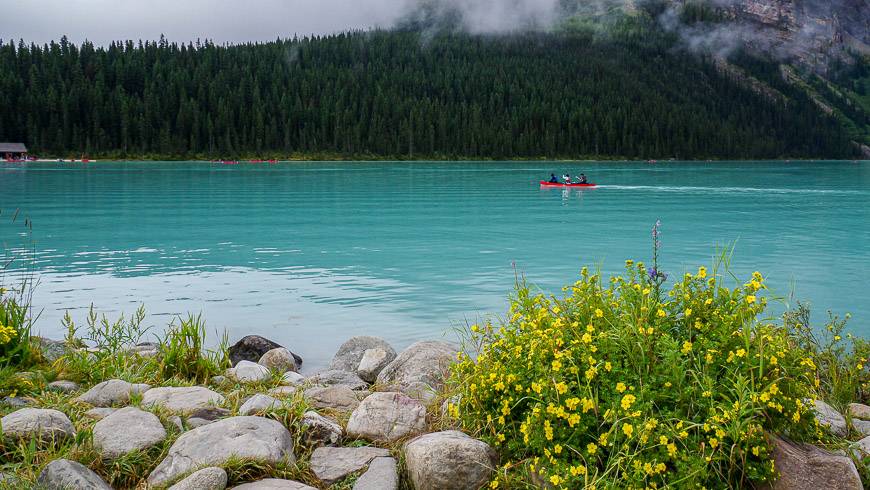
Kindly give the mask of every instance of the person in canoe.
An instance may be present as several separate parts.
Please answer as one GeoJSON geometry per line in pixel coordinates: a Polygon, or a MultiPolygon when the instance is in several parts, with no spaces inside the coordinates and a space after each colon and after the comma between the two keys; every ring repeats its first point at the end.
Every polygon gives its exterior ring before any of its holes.
{"type": "Polygon", "coordinates": [[[579,177],[577,177],[577,183],[580,184],[588,184],[588,182],[587,178],[584,173],[581,173],[579,177]]]}
{"type": "Polygon", "coordinates": [[[558,180],[554,173],[551,173],[550,180],[549,178],[549,183],[558,183],[558,180]]]}
{"type": "Polygon", "coordinates": [[[563,175],[562,178],[565,184],[572,184],[570,175],[566,173],[566,174],[563,175]]]}

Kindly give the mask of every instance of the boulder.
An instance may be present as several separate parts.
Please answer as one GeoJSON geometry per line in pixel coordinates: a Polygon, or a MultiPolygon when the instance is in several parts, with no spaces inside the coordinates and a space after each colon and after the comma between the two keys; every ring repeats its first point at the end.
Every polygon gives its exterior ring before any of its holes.
{"type": "Polygon", "coordinates": [[[104,459],[115,459],[134,451],[142,450],[160,443],[166,439],[167,433],[159,419],[152,413],[143,411],[135,407],[125,407],[114,412],[96,423],[93,428],[93,440],[94,446],[104,459]]]}
{"type": "Polygon", "coordinates": [[[26,439],[37,438],[43,441],[59,441],[73,437],[77,434],[71,421],[64,413],[53,409],[23,408],[0,418],[0,426],[4,437],[19,439],[26,439]]]}
{"type": "Polygon", "coordinates": [[[129,403],[132,394],[146,393],[151,387],[146,384],[132,384],[126,381],[117,379],[113,379],[99,383],[75,399],[78,401],[86,403],[96,407],[110,407],[116,405],[125,405],[129,403]]]}
{"type": "Polygon", "coordinates": [[[239,382],[246,383],[258,382],[267,380],[271,378],[271,373],[268,368],[256,363],[244,360],[238,363],[236,367],[227,369],[226,376],[232,380],[239,382]]]}
{"type": "Polygon", "coordinates": [[[775,436],[771,436],[771,441],[774,447],[773,458],[775,466],[780,475],[779,479],[766,487],[772,490],[800,490],[809,489],[842,490],[859,490],[863,488],[857,469],[850,458],[834,454],[811,445],[800,444],[775,436]]]}
{"type": "Polygon", "coordinates": [[[258,361],[259,364],[271,370],[279,372],[296,371],[297,367],[293,355],[286,348],[280,347],[267,351],[258,361]]]}
{"type": "Polygon", "coordinates": [[[127,349],[127,354],[134,355],[145,358],[149,358],[158,357],[160,350],[160,345],[156,343],[152,342],[144,342],[136,345],[127,349]]]}
{"type": "Polygon", "coordinates": [[[321,415],[314,411],[306,411],[300,424],[305,428],[303,435],[305,443],[310,447],[331,446],[338,445],[341,441],[343,435],[343,431],[341,425],[333,419],[321,415]]]}
{"type": "Polygon", "coordinates": [[[870,406],[862,404],[856,403],[849,403],[848,407],[851,417],[861,419],[870,420],[870,406]]]}
{"type": "Polygon", "coordinates": [[[197,417],[192,417],[187,419],[187,425],[189,429],[193,429],[214,423],[216,421],[201,418],[197,417]]]}
{"type": "Polygon", "coordinates": [[[168,490],[223,490],[227,487],[228,475],[224,469],[217,467],[207,467],[195,472],[169,488],[168,490]]]}
{"type": "Polygon", "coordinates": [[[411,345],[398,356],[380,372],[377,379],[379,383],[385,386],[393,386],[398,390],[417,397],[424,391],[438,391],[443,385],[446,371],[454,360],[458,350],[453,344],[441,341],[422,341],[411,345]]]}
{"type": "Polygon", "coordinates": [[[228,380],[229,379],[225,376],[221,375],[217,375],[210,378],[209,383],[215,386],[219,386],[227,382],[228,380]]]}
{"type": "Polygon", "coordinates": [[[185,428],[182,419],[178,415],[168,416],[167,421],[180,432],[184,432],[185,428]]]}
{"type": "Polygon", "coordinates": [[[394,392],[376,392],[365,398],[353,412],[347,424],[347,432],[349,436],[369,440],[375,442],[393,442],[410,435],[416,435],[426,430],[426,409],[422,404],[402,393],[394,392]]]}
{"type": "Polygon", "coordinates": [[[58,459],[48,464],[41,472],[37,480],[40,489],[47,490],[111,490],[113,489],[94,472],[78,462],[65,459],[58,459]]]}
{"type": "Polygon", "coordinates": [[[360,378],[355,373],[346,371],[330,369],[331,370],[322,371],[309,376],[308,380],[313,384],[329,386],[332,385],[344,385],[353,390],[360,390],[368,388],[368,384],[360,378]]]}
{"type": "Polygon", "coordinates": [[[296,481],[270,478],[240,485],[233,488],[232,490],[318,490],[315,488],[296,481]]]}
{"type": "Polygon", "coordinates": [[[860,458],[870,456],[870,436],[865,437],[854,444],[854,447],[859,450],[862,454],[857,456],[860,458]]]}
{"type": "Polygon", "coordinates": [[[293,385],[300,385],[305,381],[305,377],[297,372],[293,371],[286,371],[282,377],[282,382],[286,384],[293,385]]]}
{"type": "Polygon", "coordinates": [[[344,385],[335,385],[324,387],[312,387],[304,390],[304,396],[313,407],[321,409],[332,409],[344,412],[351,412],[359,405],[359,401],[352,390],[344,385]]]}
{"type": "Polygon", "coordinates": [[[60,380],[49,383],[46,388],[50,391],[64,393],[71,393],[79,390],[79,385],[75,382],[64,380],[60,380]]]}
{"type": "Polygon", "coordinates": [[[188,416],[192,418],[194,417],[212,421],[227,417],[231,414],[230,410],[224,408],[213,406],[208,406],[196,409],[188,413],[188,416]]]}
{"type": "MultiPolygon", "coordinates": [[[[250,335],[244,337],[228,349],[230,360],[233,366],[237,365],[240,361],[244,360],[256,362],[268,351],[282,346],[272,341],[257,335],[250,335]]],[[[303,362],[301,357],[292,353],[295,363],[297,367],[301,366],[303,362]]]]}
{"type": "Polygon", "coordinates": [[[856,431],[864,436],[870,435],[870,421],[855,418],[851,420],[852,426],[856,431]]]}
{"type": "Polygon", "coordinates": [[[314,450],[310,460],[310,468],[324,485],[329,486],[349,475],[363,469],[376,457],[390,457],[389,450],[371,447],[321,447],[314,450]]]}
{"type": "Polygon", "coordinates": [[[390,352],[381,348],[373,348],[365,351],[356,370],[356,374],[365,381],[371,383],[375,382],[379,373],[391,362],[395,359],[396,355],[394,351],[390,352]]]}
{"type": "Polygon", "coordinates": [[[255,394],[242,404],[239,410],[239,415],[251,415],[269,410],[282,405],[280,401],[270,396],[262,394],[255,394]]]}
{"type": "Polygon", "coordinates": [[[406,468],[414,488],[418,490],[446,490],[477,489],[489,482],[496,463],[496,454],[489,445],[458,431],[445,431],[423,435],[409,441],[404,448],[406,468]]]}
{"type": "Polygon", "coordinates": [[[0,399],[0,405],[6,406],[14,408],[22,408],[30,406],[36,403],[32,398],[22,397],[7,397],[0,399]]]}
{"type": "Polygon", "coordinates": [[[367,470],[358,478],[353,487],[353,490],[398,490],[399,486],[399,480],[397,463],[395,459],[391,457],[378,457],[371,461],[367,470]]]}
{"type": "Polygon", "coordinates": [[[49,363],[53,363],[68,353],[67,344],[63,341],[58,341],[40,337],[36,337],[42,357],[49,363]]]}
{"type": "Polygon", "coordinates": [[[147,407],[154,407],[159,406],[174,414],[189,414],[199,410],[208,409],[224,403],[225,398],[220,394],[201,386],[192,386],[190,387],[161,387],[152,389],[145,392],[142,398],[142,406],[147,407]]]}
{"type": "Polygon", "coordinates": [[[848,433],[848,427],[845,418],[835,409],[826,403],[820,400],[815,400],[815,404],[813,410],[818,421],[821,425],[826,427],[835,435],[842,437],[846,437],[848,433]]]}
{"type": "Polygon", "coordinates": [[[387,353],[388,357],[395,358],[397,354],[390,344],[381,338],[369,336],[355,336],[343,343],[337,351],[330,364],[329,369],[341,370],[351,372],[356,372],[361,360],[364,356],[366,350],[373,349],[381,349],[387,353]]]}
{"type": "Polygon", "coordinates": [[[221,466],[232,458],[255,460],[270,464],[295,463],[293,438],[287,429],[277,421],[260,417],[242,416],[226,418],[205,426],[199,427],[182,434],[170,448],[166,457],[152,472],[148,478],[148,484],[152,486],[166,485],[181,476],[195,469],[206,466],[221,466]]]}
{"type": "Polygon", "coordinates": [[[285,398],[293,395],[297,392],[297,387],[293,386],[277,386],[279,387],[271,388],[268,392],[269,395],[280,398],[285,398]]]}
{"type": "Polygon", "coordinates": [[[100,420],[113,413],[119,409],[114,408],[104,407],[97,407],[88,410],[83,415],[87,417],[96,420],[100,420]]]}

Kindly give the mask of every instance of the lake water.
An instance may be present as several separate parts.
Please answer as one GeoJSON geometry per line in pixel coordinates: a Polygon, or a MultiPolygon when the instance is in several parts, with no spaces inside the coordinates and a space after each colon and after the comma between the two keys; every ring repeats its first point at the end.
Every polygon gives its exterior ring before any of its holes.
{"type": "Polygon", "coordinates": [[[420,339],[451,337],[454,326],[505,312],[516,270],[542,291],[560,294],[560,287],[574,281],[582,265],[601,268],[605,274],[621,272],[625,258],[649,261],[651,254],[650,230],[655,220],[662,220],[662,267],[673,276],[709,263],[719,247],[736,245],[733,270],[741,278],[758,269],[768,277],[775,294],[809,301],[820,321],[828,310],[853,313],[852,331],[868,336],[870,329],[870,163],[801,162],[713,163],[404,163],[294,163],[290,164],[130,163],[101,162],[86,164],[0,164],[0,232],[7,247],[21,245],[21,225],[10,225],[10,212],[17,208],[32,219],[38,281],[33,304],[42,311],[36,327],[44,336],[61,337],[60,319],[66,309],[81,323],[90,304],[113,316],[144,303],[156,330],[184,312],[203,313],[210,332],[227,330],[232,340],[253,332],[278,341],[306,358],[306,370],[323,366],[346,338],[361,334],[380,335],[400,348],[420,339]],[[602,186],[593,190],[542,189],[536,182],[551,173],[584,173],[602,186]]]}

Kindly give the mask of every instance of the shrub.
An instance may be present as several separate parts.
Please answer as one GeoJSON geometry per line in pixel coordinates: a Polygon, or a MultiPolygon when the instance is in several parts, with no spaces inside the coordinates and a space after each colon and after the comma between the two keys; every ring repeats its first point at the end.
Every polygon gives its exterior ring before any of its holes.
{"type": "Polygon", "coordinates": [[[769,481],[776,476],[767,433],[785,434],[801,441],[822,436],[810,406],[819,382],[812,352],[800,344],[788,324],[778,325],[762,319],[766,304],[764,278],[757,271],[745,284],[730,288],[723,285],[723,277],[702,267],[694,274],[687,274],[666,293],[660,288],[664,274],[627,260],[625,277],[612,277],[607,285],[584,267],[579,281],[567,288],[564,299],[532,294],[526,284],[519,284],[506,321],[499,327],[489,324],[471,326],[471,341],[478,357],[461,353],[449,380],[459,402],[448,410],[464,427],[499,448],[505,464],[493,486],[522,477],[527,473],[558,488],[604,487],[637,488],[733,488],[769,481]]]}

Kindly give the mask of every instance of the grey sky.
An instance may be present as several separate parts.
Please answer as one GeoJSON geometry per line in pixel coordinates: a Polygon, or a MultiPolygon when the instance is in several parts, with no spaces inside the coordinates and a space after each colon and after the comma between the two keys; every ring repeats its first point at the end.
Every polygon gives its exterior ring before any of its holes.
{"type": "Polygon", "coordinates": [[[296,34],[326,33],[375,27],[389,27],[409,8],[410,0],[0,0],[0,39],[22,39],[39,43],[58,39],[64,34],[77,43],[87,38],[96,44],[106,44],[112,40],[129,39],[158,39],[161,33],[173,41],[191,41],[208,38],[220,43],[226,42],[267,41],[296,34]]]}

